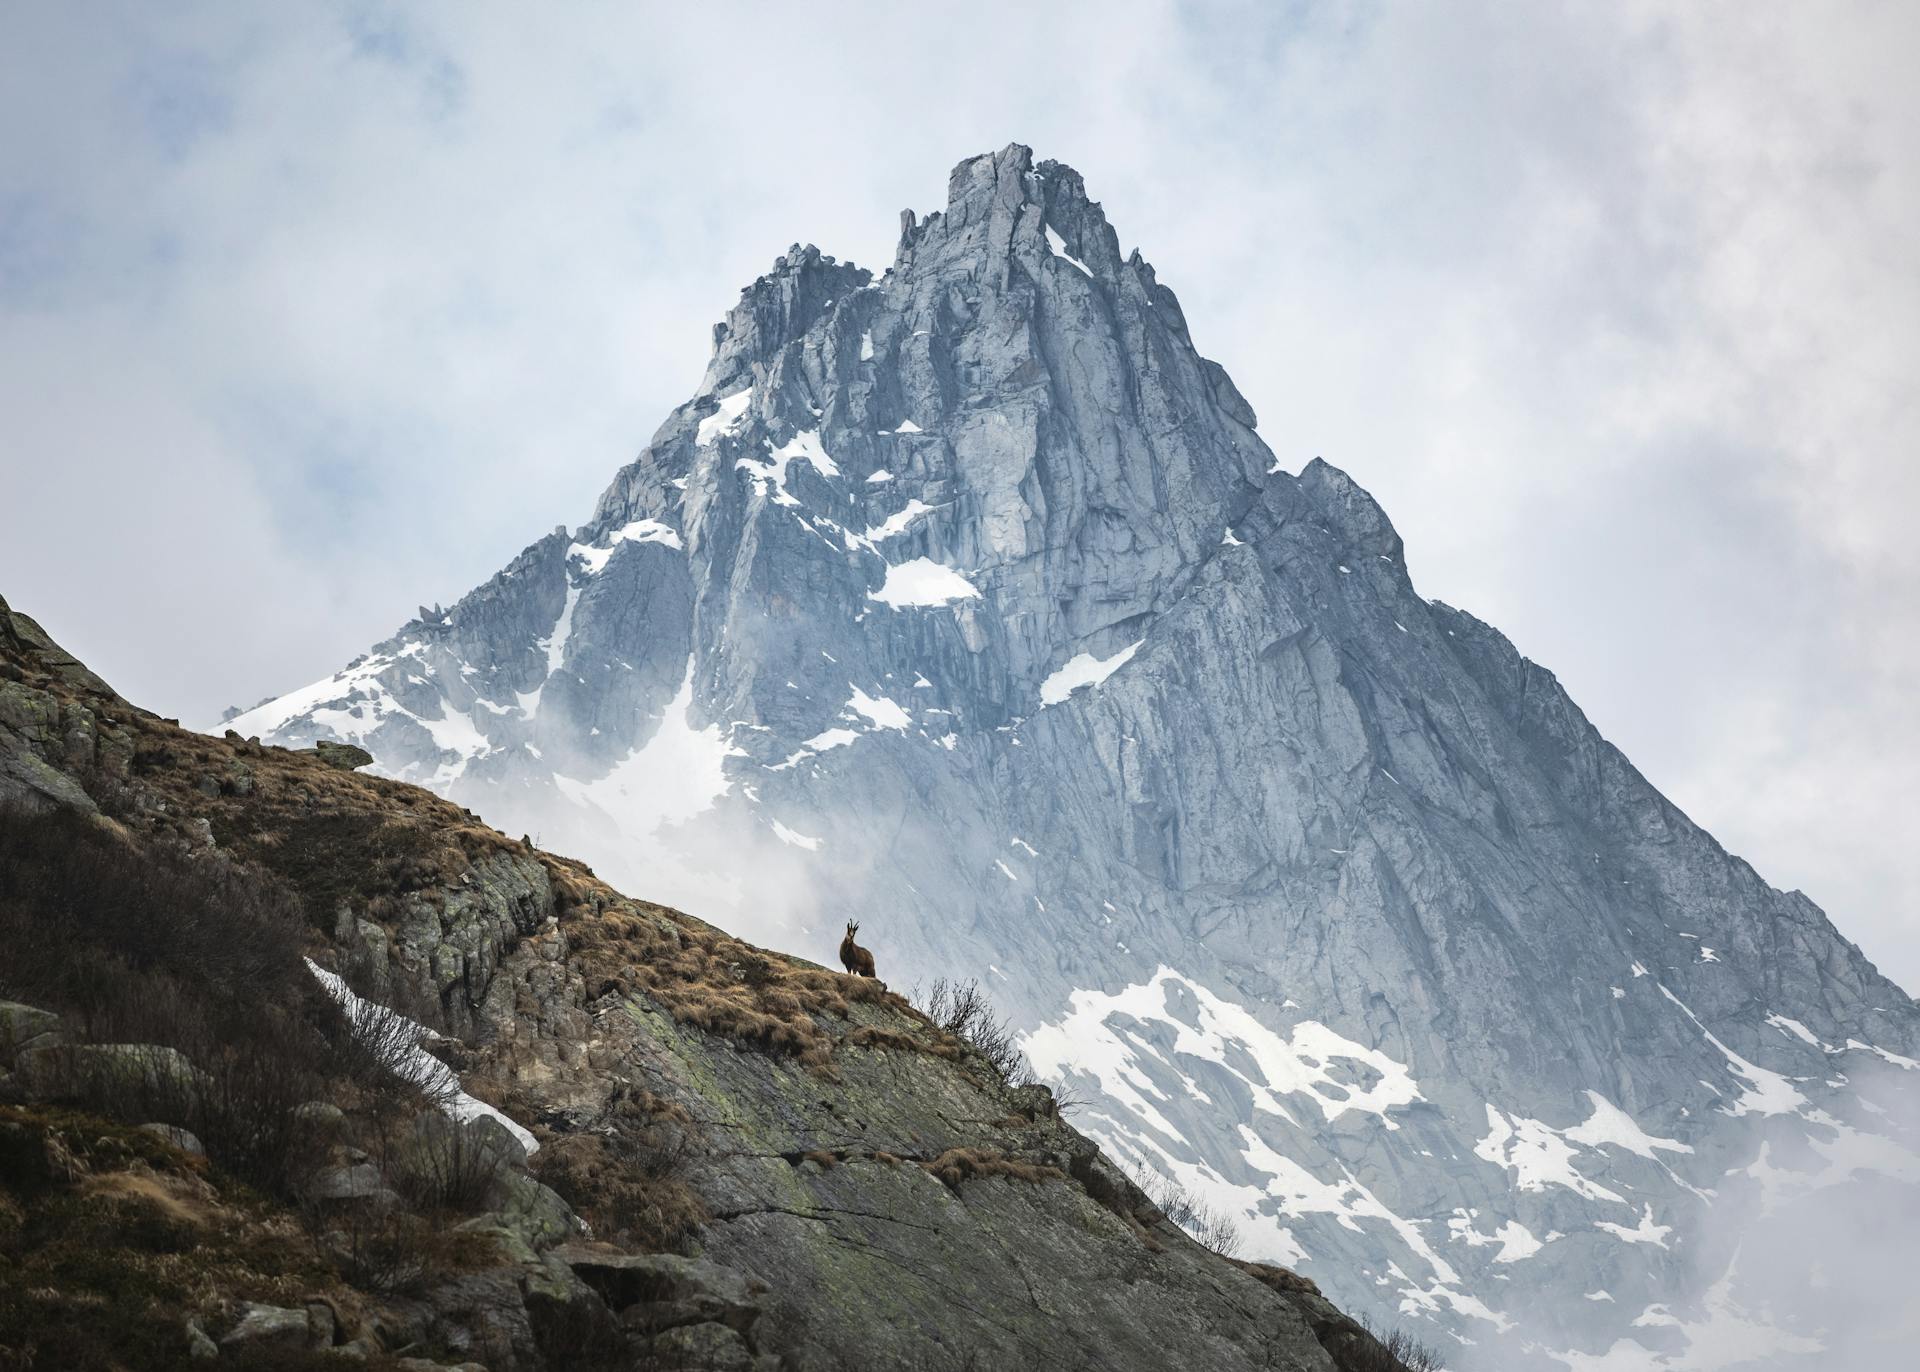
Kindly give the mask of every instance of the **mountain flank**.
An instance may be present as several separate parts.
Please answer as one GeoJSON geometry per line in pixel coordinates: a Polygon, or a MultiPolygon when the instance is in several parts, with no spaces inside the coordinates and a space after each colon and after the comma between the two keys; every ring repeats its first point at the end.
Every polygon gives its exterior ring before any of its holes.
{"type": "Polygon", "coordinates": [[[219,1367],[845,1369],[1399,1369],[1401,1361],[1291,1271],[1223,1257],[1197,1244],[1061,1114],[1048,1087],[1021,1083],[884,984],[750,946],[687,914],[619,894],[581,864],[500,834],[428,790],[356,771],[365,755],[197,734],[132,706],[0,600],[0,1291],[0,1368],[219,1367]]]}

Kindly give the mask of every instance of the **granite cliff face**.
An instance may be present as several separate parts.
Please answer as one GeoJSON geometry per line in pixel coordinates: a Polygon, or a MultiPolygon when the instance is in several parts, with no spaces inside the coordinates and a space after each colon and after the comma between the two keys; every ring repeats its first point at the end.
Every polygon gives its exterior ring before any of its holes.
{"type": "Polygon", "coordinates": [[[1176,300],[1136,251],[1128,257],[1077,173],[1016,146],[959,165],[943,212],[904,217],[895,262],[880,275],[795,247],[727,313],[700,389],[614,479],[584,527],[555,531],[450,610],[427,611],[339,675],[240,715],[232,727],[292,745],[327,738],[364,745],[386,774],[424,783],[504,827],[586,856],[618,883],[688,905],[774,945],[827,955],[843,916],[860,917],[892,977],[978,976],[1020,1024],[1035,1068],[1091,1097],[1081,1123],[1127,1164],[1174,1177],[1240,1217],[1252,1250],[1316,1275],[1345,1301],[1458,1338],[1462,1362],[1615,1356],[1620,1366],[1707,1366],[1740,1341],[1818,1357],[1835,1333],[1749,1281],[1761,1230],[1840,1183],[1920,1181],[1910,1084],[1920,1079],[1920,1014],[1802,894],[1778,892],[1674,808],[1588,722],[1551,676],[1472,615],[1418,595],[1387,515],[1349,475],[1321,462],[1282,471],[1225,371],[1198,353],[1176,300]]]}

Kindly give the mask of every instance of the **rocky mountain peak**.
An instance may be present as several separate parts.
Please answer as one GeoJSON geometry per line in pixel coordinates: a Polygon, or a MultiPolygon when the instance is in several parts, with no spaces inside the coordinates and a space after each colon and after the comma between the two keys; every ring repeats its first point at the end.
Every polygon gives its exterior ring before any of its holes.
{"type": "Polygon", "coordinates": [[[1461,1340],[1595,1352],[1631,1336],[1665,1358],[1710,1327],[1732,1235],[1859,1170],[1920,1181],[1920,1147],[1895,1096],[1920,1077],[1920,1013],[1805,899],[1776,892],[1664,799],[1595,729],[1554,679],[1481,620],[1418,595],[1391,520],[1356,480],[1322,460],[1284,471],[1224,369],[1200,355],[1172,292],[1116,236],[1075,172],[1016,145],[960,163],[941,212],[905,221],[897,260],[880,278],[799,248],[729,313],[707,381],[615,478],[581,531],[543,541],[450,611],[443,635],[409,628],[354,669],[236,718],[232,727],[295,744],[326,737],[367,747],[384,771],[439,788],[511,832],[545,833],[626,881],[824,958],[851,917],[910,975],[979,977],[1016,1017],[1036,1067],[1091,1094],[1103,1143],[1239,1217],[1258,1251],[1356,1284],[1350,1299],[1417,1316],[1461,1340]]]}
{"type": "Polygon", "coordinates": [[[982,274],[1004,282],[1015,257],[1031,276],[1054,242],[1060,244],[1066,257],[1090,276],[1110,278],[1124,266],[1115,234],[1098,203],[1088,198],[1081,175],[1063,162],[1034,160],[1030,148],[1017,144],[961,162],[950,176],[947,207],[914,228],[909,216],[900,251],[903,266],[909,255],[935,250],[944,258],[971,252],[979,257],[982,274]]]}
{"type": "Polygon", "coordinates": [[[1299,490],[1312,501],[1328,526],[1355,555],[1401,563],[1405,547],[1390,520],[1375,498],[1343,471],[1316,457],[1302,469],[1298,479],[1299,490]]]}
{"type": "Polygon", "coordinates": [[[775,262],[772,270],[743,289],[740,300],[713,330],[713,354],[700,388],[703,395],[714,395],[751,378],[755,368],[767,366],[784,346],[803,336],[838,299],[868,283],[873,273],[849,263],[839,263],[813,245],[795,245],[775,262]]]}

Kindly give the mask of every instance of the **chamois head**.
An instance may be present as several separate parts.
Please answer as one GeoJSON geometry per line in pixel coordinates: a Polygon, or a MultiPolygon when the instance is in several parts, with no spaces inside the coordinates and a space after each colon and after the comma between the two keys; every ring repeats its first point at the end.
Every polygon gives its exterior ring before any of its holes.
{"type": "Polygon", "coordinates": [[[857,933],[859,929],[859,925],[857,921],[848,920],[846,931],[847,938],[853,938],[857,933]]]}

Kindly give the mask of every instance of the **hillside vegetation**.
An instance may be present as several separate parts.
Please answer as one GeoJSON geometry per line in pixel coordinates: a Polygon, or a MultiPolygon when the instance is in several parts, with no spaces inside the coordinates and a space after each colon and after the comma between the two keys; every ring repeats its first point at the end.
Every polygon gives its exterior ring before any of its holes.
{"type": "Polygon", "coordinates": [[[428,791],[356,772],[356,749],[294,751],[196,734],[133,707],[0,600],[0,1370],[219,1367],[842,1369],[1398,1368],[1402,1364],[1301,1277],[1209,1252],[1065,1121],[1047,1087],[1021,1081],[987,1010],[929,1017],[885,985],[749,946],[686,914],[621,895],[583,866],[497,833],[428,791]]]}

